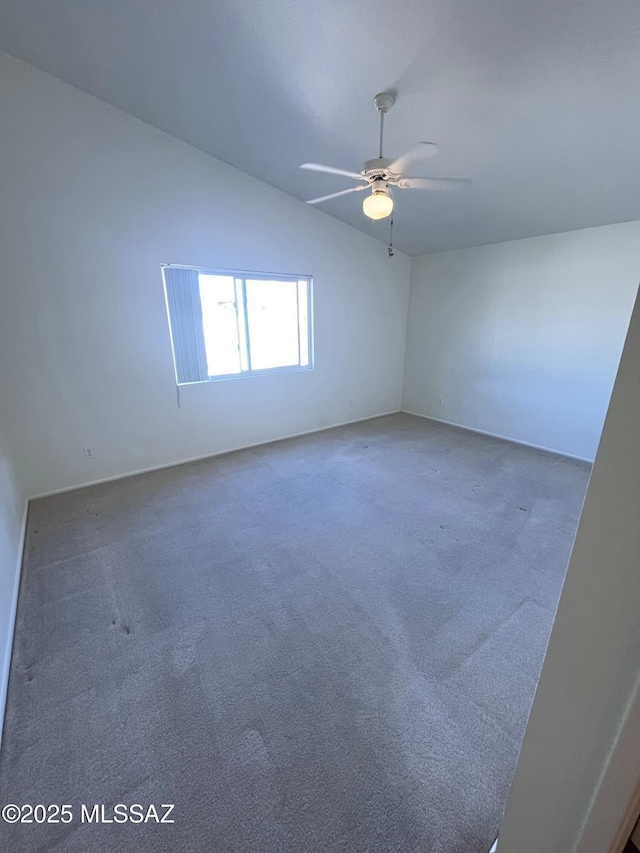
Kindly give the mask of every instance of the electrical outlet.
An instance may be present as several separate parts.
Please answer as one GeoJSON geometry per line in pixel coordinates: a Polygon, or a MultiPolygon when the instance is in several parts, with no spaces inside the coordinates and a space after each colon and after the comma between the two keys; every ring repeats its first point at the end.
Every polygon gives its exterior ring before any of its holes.
{"type": "Polygon", "coordinates": [[[438,401],[439,401],[439,405],[442,406],[443,404],[443,397],[441,396],[439,396],[438,401]]]}
{"type": "Polygon", "coordinates": [[[95,452],[90,448],[83,448],[84,455],[86,459],[94,459],[96,456],[95,452]]]}

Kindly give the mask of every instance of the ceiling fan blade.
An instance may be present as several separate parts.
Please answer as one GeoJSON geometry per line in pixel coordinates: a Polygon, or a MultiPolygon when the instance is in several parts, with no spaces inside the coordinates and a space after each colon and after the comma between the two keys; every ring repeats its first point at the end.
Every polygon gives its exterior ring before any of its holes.
{"type": "Polygon", "coordinates": [[[307,201],[308,204],[315,204],[331,199],[347,194],[363,190],[368,189],[369,185],[368,182],[366,185],[353,187],[344,190],[320,197],[313,199],[307,201]]]}
{"type": "Polygon", "coordinates": [[[472,183],[471,179],[463,178],[436,178],[408,177],[397,181],[396,186],[402,189],[409,188],[431,190],[462,190],[472,183]]]}
{"type": "Polygon", "coordinates": [[[433,51],[428,49],[428,43],[424,43],[406,67],[401,73],[392,86],[384,91],[389,90],[400,93],[404,96],[424,93],[426,83],[433,75],[433,51]]]}
{"type": "Polygon", "coordinates": [[[349,177],[358,180],[366,180],[361,174],[315,163],[304,163],[298,168],[309,170],[338,175],[349,177]]]}
{"type": "Polygon", "coordinates": [[[404,174],[408,167],[419,161],[433,157],[439,153],[439,149],[436,144],[428,142],[421,142],[413,148],[398,158],[389,165],[388,171],[398,175],[404,174]]]}

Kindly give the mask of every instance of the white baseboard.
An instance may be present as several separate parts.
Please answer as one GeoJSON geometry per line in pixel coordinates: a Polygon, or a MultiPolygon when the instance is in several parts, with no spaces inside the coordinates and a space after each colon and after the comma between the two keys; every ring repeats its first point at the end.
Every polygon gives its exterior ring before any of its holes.
{"type": "Polygon", "coordinates": [[[337,428],[367,421],[399,413],[400,408],[376,414],[299,432],[288,434],[275,438],[244,445],[235,446],[211,453],[195,456],[123,473],[99,479],[73,485],[30,496],[29,501],[64,493],[141,474],[148,473],[220,456],[239,451],[264,446],[337,428]]]}
{"type": "Polygon", "coordinates": [[[26,499],[24,509],[18,548],[17,562],[13,588],[4,658],[0,672],[0,745],[2,741],[2,734],[5,714],[15,628],[19,592],[26,535],[26,529],[29,503],[26,499]]]}
{"type": "Polygon", "coordinates": [[[519,445],[528,447],[550,453],[559,456],[593,464],[593,459],[572,454],[522,440],[476,428],[438,418],[418,412],[414,412],[407,409],[401,409],[402,412],[428,420],[454,427],[478,434],[510,442],[519,445]]]}

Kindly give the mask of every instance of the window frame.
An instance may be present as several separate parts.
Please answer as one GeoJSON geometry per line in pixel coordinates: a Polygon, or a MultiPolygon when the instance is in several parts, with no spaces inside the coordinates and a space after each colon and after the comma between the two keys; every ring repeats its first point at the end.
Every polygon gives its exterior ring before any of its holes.
{"type": "MultiPolygon", "coordinates": [[[[252,270],[244,270],[204,267],[186,264],[162,263],[160,269],[172,268],[194,270],[200,275],[214,275],[234,278],[234,288],[238,280],[242,280],[242,289],[243,303],[241,312],[236,308],[237,317],[244,327],[243,336],[246,342],[247,358],[248,364],[251,365],[251,350],[246,301],[246,279],[281,282],[285,281],[296,282],[305,281],[307,285],[307,325],[308,347],[308,365],[289,365],[280,367],[242,370],[238,373],[224,374],[187,382],[179,381],[175,350],[171,325],[171,318],[165,281],[163,272],[163,290],[165,297],[169,333],[176,385],[180,387],[190,385],[202,385],[212,382],[233,380],[263,376],[314,371],[313,276],[308,274],[278,273],[269,273],[252,270]]],[[[298,351],[300,354],[300,324],[298,319],[298,351]]]]}

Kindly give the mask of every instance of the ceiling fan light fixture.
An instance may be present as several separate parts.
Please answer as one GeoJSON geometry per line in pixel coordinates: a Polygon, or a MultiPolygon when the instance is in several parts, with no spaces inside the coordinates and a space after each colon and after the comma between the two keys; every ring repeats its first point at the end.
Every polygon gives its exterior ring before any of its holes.
{"type": "Polygon", "coordinates": [[[378,187],[374,185],[372,193],[364,199],[363,206],[363,211],[365,215],[374,220],[379,220],[389,216],[392,212],[393,208],[393,200],[387,186],[378,187]]]}

